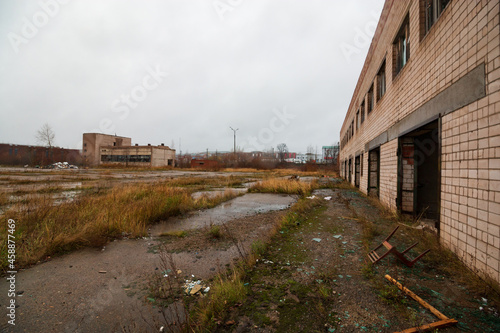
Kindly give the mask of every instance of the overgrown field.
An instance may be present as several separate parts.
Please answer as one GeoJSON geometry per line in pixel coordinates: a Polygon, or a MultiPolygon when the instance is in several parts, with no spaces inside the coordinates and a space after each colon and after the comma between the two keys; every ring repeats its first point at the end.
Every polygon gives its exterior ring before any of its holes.
{"type": "MultiPolygon", "coordinates": [[[[3,214],[16,221],[16,226],[14,234],[16,242],[16,264],[22,266],[32,264],[48,256],[69,251],[86,246],[101,246],[111,239],[126,235],[132,237],[145,237],[148,225],[195,209],[210,208],[237,195],[232,190],[213,197],[203,196],[195,200],[191,196],[191,192],[186,189],[175,187],[168,183],[153,183],[116,186],[105,190],[88,191],[73,201],[56,205],[50,195],[31,196],[13,205],[3,214]]],[[[0,224],[1,266],[4,271],[7,264],[7,224],[0,224]]]]}

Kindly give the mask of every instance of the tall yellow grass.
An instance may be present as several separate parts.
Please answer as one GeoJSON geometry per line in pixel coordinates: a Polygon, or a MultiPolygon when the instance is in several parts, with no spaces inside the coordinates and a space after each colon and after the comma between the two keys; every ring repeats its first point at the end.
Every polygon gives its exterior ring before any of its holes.
{"type": "Polygon", "coordinates": [[[279,178],[274,178],[258,182],[249,188],[249,192],[272,193],[293,194],[304,195],[308,194],[317,187],[317,182],[312,182],[310,183],[287,179],[279,178]]]}
{"type": "MultiPolygon", "coordinates": [[[[17,264],[21,266],[32,264],[47,256],[86,246],[100,246],[104,244],[110,239],[119,237],[124,233],[133,237],[138,237],[146,235],[148,225],[194,209],[208,208],[236,196],[234,192],[229,191],[221,195],[210,198],[202,197],[197,200],[193,200],[188,190],[173,187],[166,183],[144,184],[115,187],[103,193],[85,195],[73,202],[55,205],[50,196],[36,196],[15,205],[4,214],[5,217],[15,219],[16,223],[16,240],[17,264]]],[[[0,236],[1,268],[5,270],[7,254],[7,232],[5,223],[0,226],[0,236]]]]}

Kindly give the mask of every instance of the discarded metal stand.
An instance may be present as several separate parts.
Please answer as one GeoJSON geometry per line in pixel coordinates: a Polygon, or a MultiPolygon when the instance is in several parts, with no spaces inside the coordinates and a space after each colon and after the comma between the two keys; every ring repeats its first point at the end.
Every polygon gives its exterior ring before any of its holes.
{"type": "Polygon", "coordinates": [[[412,245],[402,252],[398,251],[395,246],[391,245],[389,242],[390,238],[395,234],[399,227],[398,225],[387,238],[376,248],[373,251],[369,252],[368,256],[372,263],[376,263],[384,258],[388,255],[392,253],[394,255],[406,265],[406,266],[411,267],[420,259],[431,250],[429,249],[425,251],[414,259],[409,261],[405,256],[407,252],[418,244],[418,242],[412,245]],[[380,256],[375,252],[382,247],[383,245],[388,251],[380,256]]]}
{"type": "Polygon", "coordinates": [[[407,329],[399,333],[412,333],[423,332],[436,329],[454,325],[458,324],[457,320],[449,318],[433,307],[400,283],[388,275],[385,275],[385,278],[394,284],[402,291],[416,301],[422,306],[432,312],[440,321],[429,324],[407,329]]]}

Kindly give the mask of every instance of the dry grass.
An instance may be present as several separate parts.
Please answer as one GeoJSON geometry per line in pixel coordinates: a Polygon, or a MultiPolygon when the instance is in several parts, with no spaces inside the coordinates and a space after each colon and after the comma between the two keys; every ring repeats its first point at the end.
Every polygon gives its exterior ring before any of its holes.
{"type": "Polygon", "coordinates": [[[2,206],[6,205],[10,202],[9,195],[7,193],[1,192],[0,193],[0,206],[2,206]]]}
{"type": "Polygon", "coordinates": [[[195,331],[205,331],[214,326],[217,321],[222,320],[226,318],[230,308],[235,305],[244,301],[246,297],[246,289],[243,284],[244,269],[243,267],[234,268],[227,276],[220,275],[216,277],[210,292],[209,297],[201,301],[196,310],[195,320],[197,328],[195,331]]]}
{"type": "MultiPolygon", "coordinates": [[[[16,226],[17,264],[21,266],[32,264],[48,256],[86,246],[100,246],[106,243],[109,239],[120,237],[123,232],[135,237],[145,236],[148,225],[191,210],[212,207],[237,195],[228,191],[222,195],[209,198],[204,196],[196,200],[192,199],[189,191],[172,187],[167,183],[144,184],[115,187],[106,191],[83,196],[77,200],[56,206],[50,196],[34,196],[12,206],[4,215],[16,220],[16,226]]],[[[6,268],[6,224],[0,225],[1,263],[2,268],[6,268]]]]}
{"type": "Polygon", "coordinates": [[[310,193],[313,189],[317,188],[317,182],[308,183],[289,179],[272,178],[267,180],[261,181],[255,184],[249,188],[249,192],[270,193],[295,194],[302,195],[306,195],[310,193]]]}

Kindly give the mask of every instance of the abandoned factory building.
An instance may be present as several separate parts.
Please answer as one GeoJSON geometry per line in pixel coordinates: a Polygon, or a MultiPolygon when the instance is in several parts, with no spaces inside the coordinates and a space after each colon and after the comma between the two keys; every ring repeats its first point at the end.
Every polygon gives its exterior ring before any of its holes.
{"type": "Polygon", "coordinates": [[[436,228],[441,242],[457,254],[468,266],[500,283],[500,47],[499,24],[500,12],[498,0],[469,1],[449,0],[386,0],[384,7],[340,133],[341,142],[340,159],[342,176],[365,193],[378,197],[383,204],[393,209],[430,223],[436,228]]]}
{"type": "Polygon", "coordinates": [[[145,146],[132,145],[131,138],[97,133],[83,133],[83,149],[82,156],[85,165],[96,166],[106,164],[120,164],[126,166],[147,166],[151,167],[174,166],[175,162],[175,150],[168,147],[163,144],[157,146],[153,146],[149,144],[145,146]]]}

